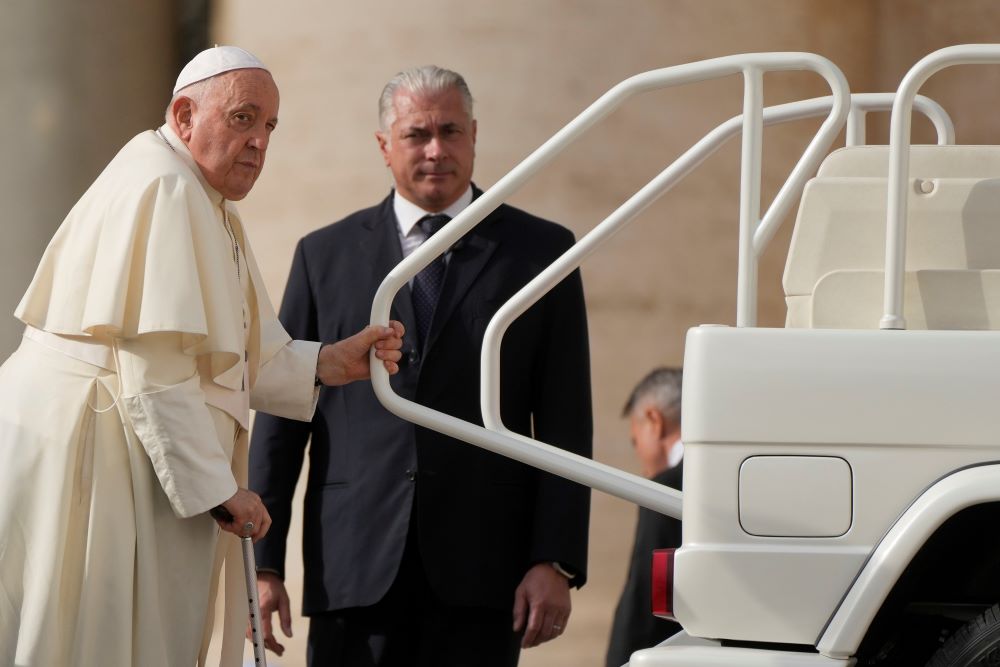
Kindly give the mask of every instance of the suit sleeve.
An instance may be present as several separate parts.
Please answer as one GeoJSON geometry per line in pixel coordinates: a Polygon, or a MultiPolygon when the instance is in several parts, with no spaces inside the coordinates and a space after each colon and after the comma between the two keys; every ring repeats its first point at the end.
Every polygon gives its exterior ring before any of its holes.
{"type": "MultiPolygon", "coordinates": [[[[536,439],[585,457],[592,457],[592,414],[588,331],[581,275],[576,270],[545,296],[543,338],[533,372],[532,415],[536,439]]],[[[590,496],[589,488],[554,475],[540,472],[536,498],[531,555],[532,562],[558,562],[575,575],[570,584],[580,588],[586,581],[590,496]]],[[[572,236],[567,232],[567,248],[572,242],[572,236]]]]}
{"type": "Polygon", "coordinates": [[[681,629],[678,623],[655,617],[652,613],[652,553],[654,549],[679,546],[680,522],[670,517],[665,517],[645,508],[641,508],[627,581],[616,609],[606,661],[607,667],[617,667],[626,663],[633,652],[657,645],[681,629]]]}
{"type": "MultiPolygon", "coordinates": [[[[249,455],[249,487],[260,495],[272,518],[272,525],[266,537],[255,545],[256,557],[258,568],[277,572],[284,579],[286,541],[290,525],[293,494],[303,464],[305,449],[311,433],[311,423],[276,416],[263,412],[258,412],[255,419],[249,455]]],[[[301,240],[296,249],[279,316],[281,322],[292,338],[303,340],[316,340],[318,336],[315,305],[309,279],[303,243],[301,240]]]]}
{"type": "MultiPolygon", "coordinates": [[[[662,515],[646,508],[640,508],[636,533],[627,580],[615,612],[606,660],[607,667],[618,667],[628,662],[632,652],[657,645],[681,629],[680,624],[652,616],[652,553],[655,549],[680,547],[681,543],[681,522],[674,518],[662,515]]],[[[681,469],[675,468],[653,480],[680,490],[681,484],[681,469]]]]}

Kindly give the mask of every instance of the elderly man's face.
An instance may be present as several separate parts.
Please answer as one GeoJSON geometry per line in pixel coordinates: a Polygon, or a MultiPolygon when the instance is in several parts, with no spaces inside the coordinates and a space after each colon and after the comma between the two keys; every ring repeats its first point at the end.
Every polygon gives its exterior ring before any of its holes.
{"type": "Polygon", "coordinates": [[[440,94],[425,96],[399,91],[394,98],[395,118],[387,132],[377,132],[376,136],[386,164],[392,172],[398,192],[408,200],[428,211],[437,212],[454,203],[465,191],[471,182],[475,152],[476,122],[468,116],[463,106],[461,94],[454,88],[440,94]]]}
{"type": "Polygon", "coordinates": [[[249,193],[262,169],[271,133],[276,127],[279,102],[278,90],[270,74],[262,69],[240,69],[220,75],[207,90],[200,102],[192,102],[190,121],[182,130],[181,136],[209,184],[229,200],[241,200],[249,193]]]}

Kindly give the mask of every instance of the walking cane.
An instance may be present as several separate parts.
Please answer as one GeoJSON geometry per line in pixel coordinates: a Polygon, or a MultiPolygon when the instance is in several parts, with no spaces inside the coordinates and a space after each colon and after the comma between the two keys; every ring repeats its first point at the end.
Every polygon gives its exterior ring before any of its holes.
{"type": "MultiPolygon", "coordinates": [[[[267,664],[260,619],[260,608],[256,577],[256,566],[252,540],[248,534],[241,538],[246,586],[249,605],[249,615],[255,663],[257,667],[266,667],[267,664]]],[[[209,511],[212,517],[225,523],[231,523],[234,519],[230,512],[220,505],[209,511]]],[[[247,522],[243,527],[245,533],[251,532],[254,528],[253,522],[247,522]]]]}

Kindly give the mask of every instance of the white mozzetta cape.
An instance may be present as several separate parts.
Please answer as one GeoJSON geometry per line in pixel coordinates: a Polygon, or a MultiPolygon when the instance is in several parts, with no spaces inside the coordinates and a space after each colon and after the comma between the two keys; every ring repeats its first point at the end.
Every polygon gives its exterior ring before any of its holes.
{"type": "Polygon", "coordinates": [[[290,340],[274,315],[234,206],[207,184],[180,139],[165,127],[139,135],[125,146],[75,206],[53,238],[16,313],[27,325],[23,346],[0,368],[0,664],[36,665],[187,666],[204,656],[203,635],[222,559],[226,559],[226,611],[223,665],[241,665],[246,607],[238,540],[224,533],[217,549],[218,529],[205,512],[246,484],[246,431],[250,407],[302,421],[312,418],[317,396],[313,383],[319,344],[290,340]],[[241,248],[239,277],[226,217],[241,248]]]}

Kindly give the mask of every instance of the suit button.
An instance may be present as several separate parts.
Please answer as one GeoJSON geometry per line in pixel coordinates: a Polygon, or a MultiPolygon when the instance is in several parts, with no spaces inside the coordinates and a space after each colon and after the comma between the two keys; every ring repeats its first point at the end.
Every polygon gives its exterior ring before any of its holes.
{"type": "Polygon", "coordinates": [[[415,364],[419,362],[420,356],[419,352],[415,348],[410,350],[408,358],[410,364],[415,364]]]}
{"type": "Polygon", "coordinates": [[[409,469],[405,471],[405,474],[408,480],[412,482],[416,479],[417,475],[417,471],[410,469],[409,469]]]}

